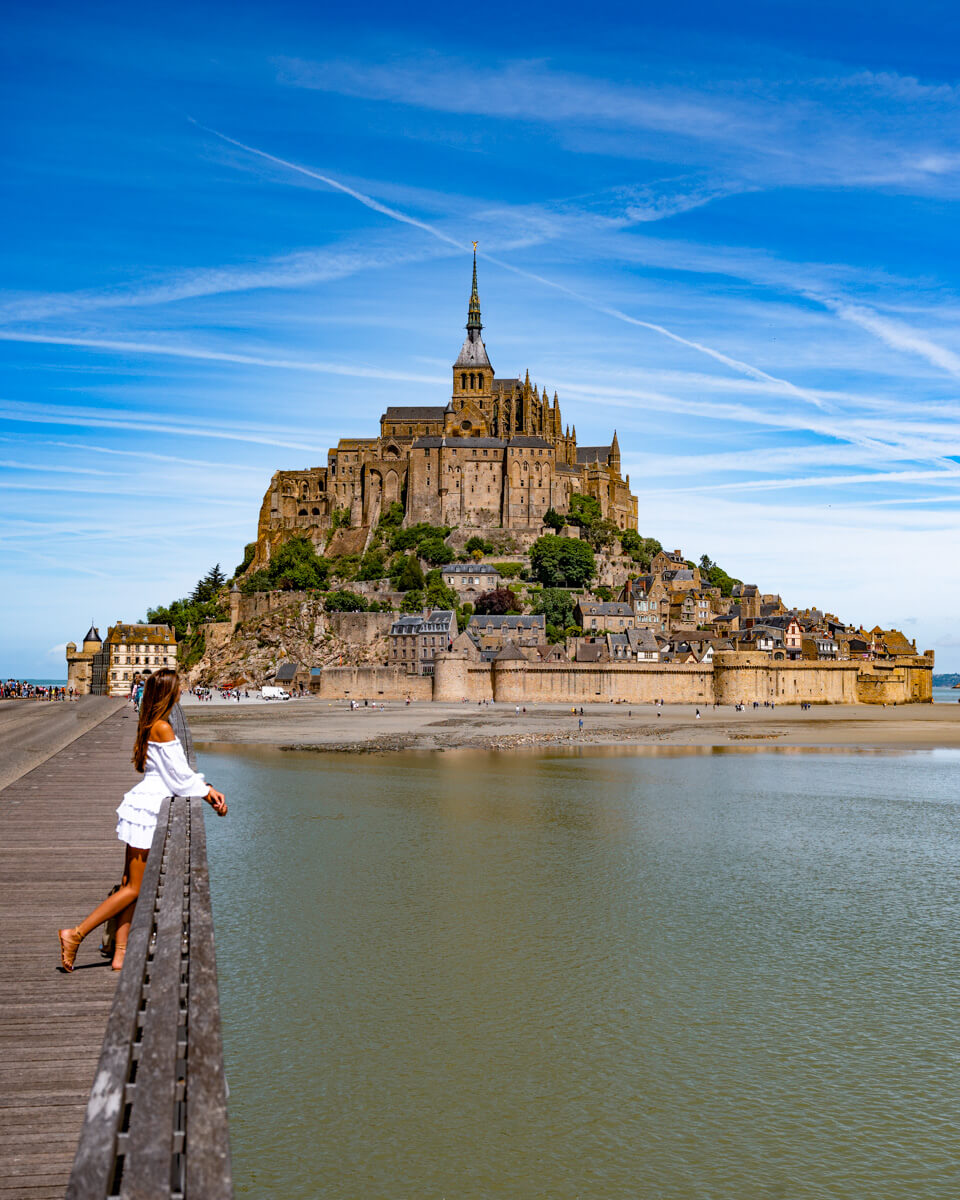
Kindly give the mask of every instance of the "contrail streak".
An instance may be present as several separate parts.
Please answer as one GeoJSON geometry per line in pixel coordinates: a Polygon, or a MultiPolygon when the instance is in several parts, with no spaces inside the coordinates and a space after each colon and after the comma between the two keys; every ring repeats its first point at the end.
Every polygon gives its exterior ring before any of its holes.
{"type": "MultiPolygon", "coordinates": [[[[686,338],[659,324],[632,317],[618,309],[610,307],[563,285],[485,254],[480,254],[482,258],[501,268],[556,290],[601,313],[635,326],[646,329],[705,355],[752,379],[773,384],[795,397],[826,411],[832,408],[814,393],[696,341],[686,338]]],[[[399,222],[419,229],[447,244],[466,251],[467,245],[450,236],[437,227],[384,204],[365,194],[340,182],[332,177],[286,160],[233,138],[213,128],[204,126],[192,118],[187,118],[197,127],[227,143],[265,160],[326,184],[332,188],[355,199],[366,207],[399,222]]]]}

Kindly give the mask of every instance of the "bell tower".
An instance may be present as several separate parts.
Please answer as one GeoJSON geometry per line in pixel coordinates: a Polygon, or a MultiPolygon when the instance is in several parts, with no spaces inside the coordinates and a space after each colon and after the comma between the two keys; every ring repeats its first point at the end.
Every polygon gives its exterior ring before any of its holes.
{"type": "Polygon", "coordinates": [[[482,324],[477,282],[476,242],[474,242],[472,288],[468,308],[467,335],[453,369],[453,407],[458,410],[466,404],[480,408],[486,407],[484,401],[490,402],[493,394],[494,373],[481,336],[482,324]]]}

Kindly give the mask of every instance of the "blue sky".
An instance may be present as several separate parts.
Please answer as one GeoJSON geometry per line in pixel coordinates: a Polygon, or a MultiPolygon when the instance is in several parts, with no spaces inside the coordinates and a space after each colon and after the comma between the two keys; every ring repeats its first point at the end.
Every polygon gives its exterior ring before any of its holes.
{"type": "Polygon", "coordinates": [[[817,604],[849,620],[900,626],[947,669],[960,669],[958,513],[960,486],[959,17],[948,5],[690,4],[655,13],[640,6],[368,6],[328,16],[323,6],[171,4],[158,8],[52,5],[8,11],[0,58],[2,274],[0,278],[0,543],[4,565],[0,673],[62,675],[62,646],[95,619],[102,626],[183,594],[214,561],[232,570],[255,531],[260,500],[273,470],[321,464],[338,436],[372,434],[386,403],[444,403],[465,320],[471,240],[478,239],[485,340],[495,369],[555,389],[582,442],[600,443],[618,429],[624,466],[639,497],[641,531],[802,605],[817,604]]]}

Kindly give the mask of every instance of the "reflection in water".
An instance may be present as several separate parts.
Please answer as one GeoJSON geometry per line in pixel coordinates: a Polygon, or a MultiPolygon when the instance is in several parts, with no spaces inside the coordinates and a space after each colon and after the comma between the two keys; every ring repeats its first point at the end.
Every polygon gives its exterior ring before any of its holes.
{"type": "Polygon", "coordinates": [[[672,754],[660,752],[353,756],[234,750],[203,754],[203,765],[232,800],[229,820],[208,823],[237,1192],[258,1197],[667,1197],[948,1197],[958,1192],[951,1123],[958,1104],[958,962],[956,754],[843,755],[803,752],[672,754]]]}

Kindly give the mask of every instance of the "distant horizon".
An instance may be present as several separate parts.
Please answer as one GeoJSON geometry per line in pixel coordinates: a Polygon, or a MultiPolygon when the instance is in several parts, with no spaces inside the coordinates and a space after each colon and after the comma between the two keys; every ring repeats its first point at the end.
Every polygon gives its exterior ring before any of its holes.
{"type": "Polygon", "coordinates": [[[650,13],[617,3],[602,11],[487,5],[483,16],[428,4],[402,13],[384,4],[338,13],[288,6],[166,5],[163,12],[82,10],[55,0],[42,10],[11,10],[1,59],[16,118],[3,143],[5,240],[0,308],[0,540],[7,567],[0,652],[20,676],[61,670],[65,643],[82,637],[92,611],[134,621],[185,593],[217,561],[229,575],[255,533],[260,502],[274,470],[322,465],[339,436],[371,436],[387,404],[446,404],[469,294],[471,243],[477,239],[485,343],[498,376],[529,375],[554,395],[584,445],[619,436],[623,470],[639,498],[639,531],[804,608],[816,606],[852,623],[898,629],[936,656],[938,673],[960,670],[956,538],[960,489],[960,337],[958,12],[928,3],[890,14],[862,4],[698,6],[650,13]]]}

